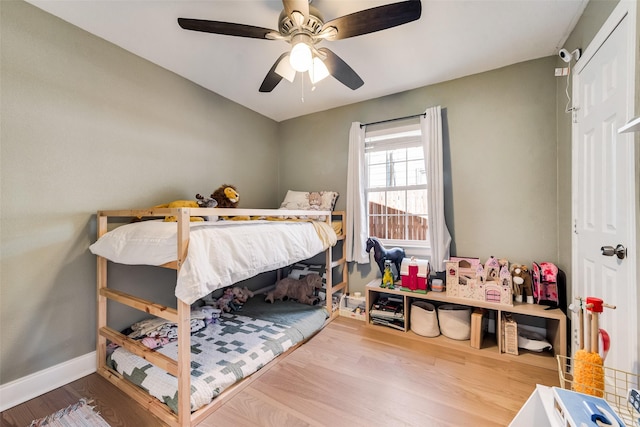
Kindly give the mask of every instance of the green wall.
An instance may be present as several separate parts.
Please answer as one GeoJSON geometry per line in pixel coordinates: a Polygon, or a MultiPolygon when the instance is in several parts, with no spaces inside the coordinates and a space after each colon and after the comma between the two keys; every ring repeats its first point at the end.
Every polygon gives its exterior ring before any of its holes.
{"type": "MultiPolygon", "coordinates": [[[[419,113],[429,106],[440,105],[445,109],[446,216],[454,239],[454,255],[507,257],[513,262],[552,261],[567,269],[570,257],[570,157],[566,117],[559,110],[565,90],[553,74],[556,57],[543,58],[455,80],[277,123],[246,109],[58,19],[22,1],[0,1],[0,69],[1,79],[0,132],[0,385],[93,351],[95,347],[95,259],[86,249],[95,238],[95,210],[142,207],[211,191],[225,181],[239,186],[242,207],[277,207],[287,190],[336,190],[341,193],[337,209],[345,209],[348,128],[353,121],[368,122],[419,113]]],[[[131,271],[111,269],[109,275],[127,283],[142,282],[140,296],[156,294],[159,286],[170,298],[174,272],[142,266],[131,271]]],[[[576,28],[592,37],[608,14],[612,2],[591,3],[576,28]]],[[[367,266],[351,265],[351,291],[359,291],[376,273],[367,266]]]]}
{"type": "MultiPolygon", "coordinates": [[[[95,240],[95,212],[99,210],[151,206],[177,199],[193,199],[196,193],[208,194],[225,182],[238,185],[242,207],[275,207],[277,203],[277,123],[202,88],[21,1],[2,1],[0,8],[1,138],[1,205],[0,228],[1,247],[0,298],[0,383],[4,384],[95,350],[95,259],[86,248],[95,240]]],[[[141,292],[155,293],[156,281],[175,282],[175,272],[161,270],[151,276],[133,273],[144,285],[141,292]]]]}
{"type": "MultiPolygon", "coordinates": [[[[338,190],[341,195],[337,207],[344,208],[346,197],[346,171],[349,126],[354,120],[364,123],[421,113],[429,106],[441,105],[445,113],[444,132],[446,212],[447,222],[454,240],[452,254],[480,257],[484,262],[489,256],[505,257],[513,262],[530,264],[532,260],[557,262],[556,122],[554,58],[548,57],[344,107],[285,121],[280,124],[281,158],[279,192],[282,196],[287,190],[305,188],[338,190]],[[305,135],[307,143],[302,144],[298,135],[305,135]]],[[[378,273],[367,265],[351,265],[350,290],[359,292],[378,273]]]]}

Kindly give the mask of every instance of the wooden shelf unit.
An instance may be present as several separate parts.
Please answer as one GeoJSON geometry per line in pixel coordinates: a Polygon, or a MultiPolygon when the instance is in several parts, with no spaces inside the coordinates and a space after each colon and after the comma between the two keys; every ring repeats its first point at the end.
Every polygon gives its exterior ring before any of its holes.
{"type": "Polygon", "coordinates": [[[396,289],[380,288],[380,279],[375,279],[366,286],[366,323],[371,327],[382,328],[396,334],[409,334],[414,338],[424,340],[458,350],[477,353],[486,356],[506,360],[516,358],[520,362],[553,370],[557,369],[556,355],[566,356],[567,341],[566,330],[566,315],[559,308],[551,309],[541,305],[514,302],[513,306],[463,298],[448,297],[445,292],[437,292],[429,291],[425,293],[409,292],[396,289]],[[410,331],[410,317],[411,303],[416,300],[421,300],[483,308],[494,314],[496,334],[485,334],[482,348],[478,350],[470,347],[470,340],[461,341],[448,338],[442,335],[433,338],[421,336],[410,331]],[[544,320],[548,340],[553,347],[553,352],[545,351],[540,353],[519,349],[519,356],[500,352],[500,344],[501,316],[503,312],[518,315],[518,324],[523,316],[544,320]],[[380,325],[373,325],[369,315],[372,304],[377,300],[379,294],[386,294],[402,296],[404,305],[404,331],[380,325]]]}

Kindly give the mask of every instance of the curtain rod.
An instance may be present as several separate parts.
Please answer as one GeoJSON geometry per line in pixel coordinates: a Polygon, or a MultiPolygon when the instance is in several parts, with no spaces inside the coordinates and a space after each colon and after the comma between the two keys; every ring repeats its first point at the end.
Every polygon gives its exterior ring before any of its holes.
{"type": "Polygon", "coordinates": [[[369,123],[361,124],[360,123],[360,128],[361,128],[372,125],[396,121],[409,119],[418,117],[422,116],[426,116],[426,113],[420,113],[422,114],[418,114],[402,117],[390,119],[379,121],[369,123]]]}

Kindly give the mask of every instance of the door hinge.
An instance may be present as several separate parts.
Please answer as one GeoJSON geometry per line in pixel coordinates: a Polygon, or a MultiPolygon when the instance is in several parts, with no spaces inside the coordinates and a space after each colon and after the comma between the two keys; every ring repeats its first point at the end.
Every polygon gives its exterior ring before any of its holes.
{"type": "Polygon", "coordinates": [[[575,218],[574,221],[572,222],[574,222],[573,226],[574,230],[574,234],[578,234],[577,225],[577,221],[575,218]]]}

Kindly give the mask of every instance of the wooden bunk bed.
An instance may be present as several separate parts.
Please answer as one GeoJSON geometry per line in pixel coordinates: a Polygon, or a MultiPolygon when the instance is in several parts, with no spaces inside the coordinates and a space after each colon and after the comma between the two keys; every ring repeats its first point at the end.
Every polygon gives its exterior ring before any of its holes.
{"type": "MultiPolygon", "coordinates": [[[[190,328],[191,305],[176,297],[176,308],[155,303],[108,287],[107,272],[108,259],[97,255],[97,372],[126,393],[164,422],[172,426],[194,426],[216,410],[219,406],[278,361],[278,357],[257,372],[228,388],[209,403],[193,412],[190,405],[191,377],[191,332],[190,328]],[[107,326],[107,303],[108,299],[177,324],[177,361],[151,349],[107,326]],[[130,381],[107,364],[107,341],[120,346],[177,378],[177,414],[164,404],[130,381]]],[[[161,267],[176,269],[178,275],[187,260],[191,229],[190,216],[236,216],[289,218],[310,215],[309,211],[290,210],[194,208],[163,209],[97,211],[97,239],[105,235],[114,223],[124,224],[131,218],[154,218],[172,215],[177,218],[177,222],[171,224],[176,227],[177,250],[175,260],[162,264],[161,267]]],[[[333,261],[333,246],[328,246],[325,252],[326,288],[326,310],[328,314],[326,324],[339,315],[333,296],[348,292],[346,262],[343,243],[340,259],[333,261]],[[339,279],[334,280],[334,268],[339,279]]],[[[344,211],[314,211],[313,215],[324,217],[324,222],[333,228],[332,223],[339,222],[341,233],[336,235],[338,240],[344,240],[344,211]]],[[[298,343],[280,356],[287,354],[302,343],[298,343]]]]}

